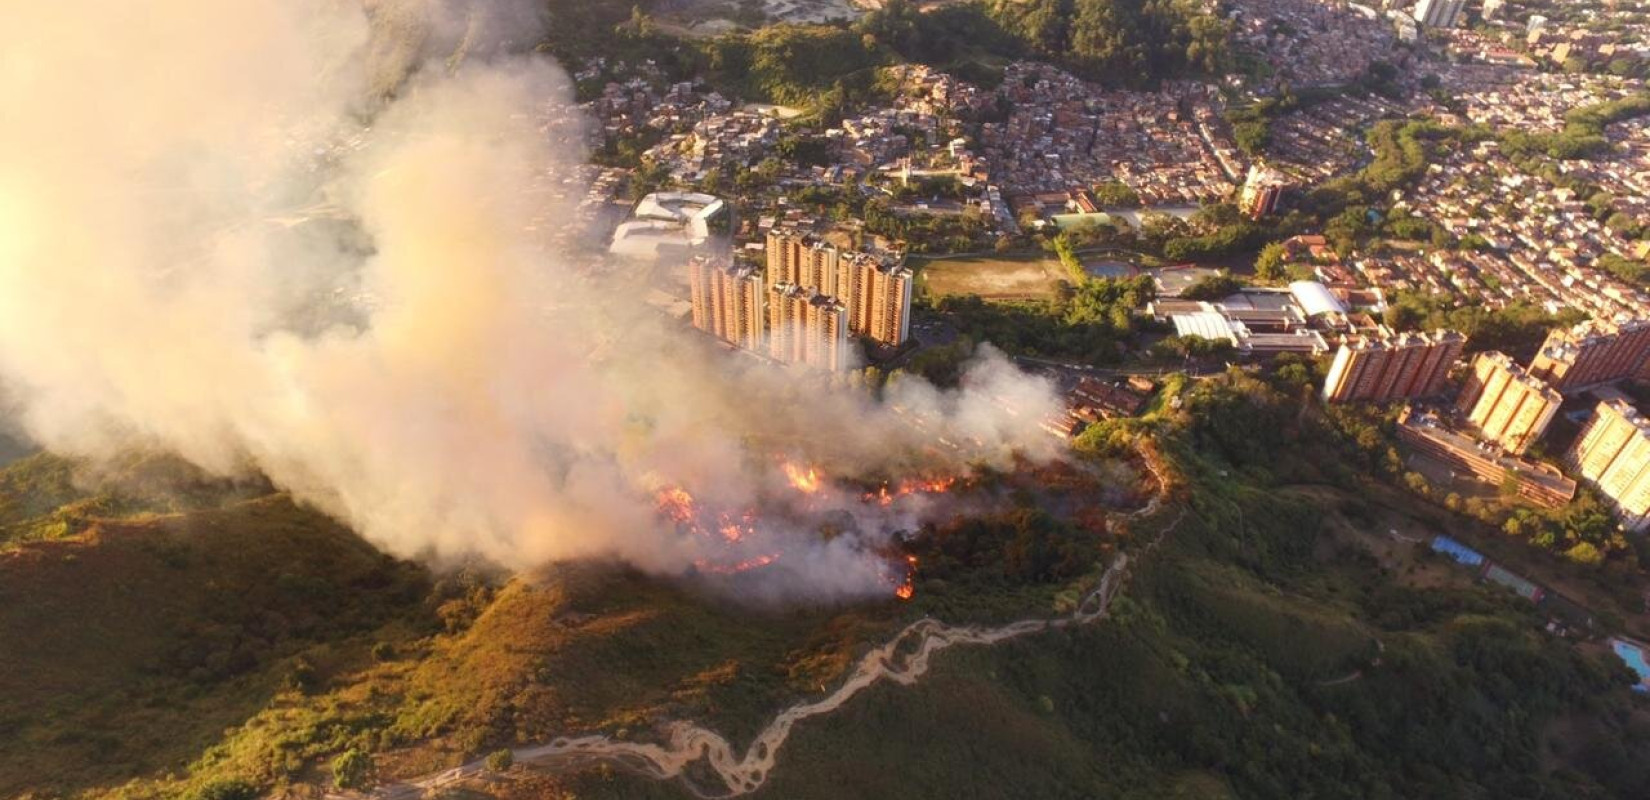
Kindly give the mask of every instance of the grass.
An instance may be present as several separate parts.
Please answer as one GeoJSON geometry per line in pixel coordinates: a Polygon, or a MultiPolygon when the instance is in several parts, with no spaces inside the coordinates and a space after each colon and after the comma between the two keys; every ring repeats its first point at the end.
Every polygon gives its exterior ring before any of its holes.
{"type": "Polygon", "coordinates": [[[911,258],[911,264],[918,269],[918,284],[933,299],[956,295],[976,295],[989,300],[1053,299],[1059,283],[1066,275],[1059,261],[1040,253],[927,259],[911,258]]]}
{"type": "Polygon", "coordinates": [[[269,493],[269,487],[260,480],[238,482],[209,477],[174,457],[152,454],[131,454],[98,467],[44,452],[38,452],[18,458],[0,469],[0,549],[23,542],[62,539],[85,529],[97,519],[214,508],[269,493]]]}
{"type": "Polygon", "coordinates": [[[417,599],[428,588],[421,570],[387,558],[335,523],[275,496],[218,510],[124,522],[104,521],[64,540],[32,543],[0,555],[0,655],[0,730],[20,746],[0,748],[0,797],[36,791],[72,794],[110,787],[133,777],[179,770],[281,694],[300,652],[347,649],[374,630],[420,613],[417,599]]]}
{"type": "MultiPolygon", "coordinates": [[[[342,527],[275,495],[175,514],[94,520],[60,540],[25,542],[0,555],[0,641],[29,643],[0,649],[0,734],[21,746],[0,749],[0,797],[175,798],[216,779],[241,778],[278,793],[328,785],[327,763],[349,747],[372,753],[379,777],[419,776],[509,745],[587,731],[650,740],[663,720],[692,718],[743,746],[779,707],[834,687],[848,666],[902,623],[927,612],[951,621],[1054,613],[1091,574],[1066,582],[1021,587],[968,574],[919,582],[918,601],[770,612],[611,565],[556,566],[502,583],[475,572],[438,576],[382,556],[342,527]]],[[[915,797],[1091,797],[1380,796],[1430,796],[1447,761],[1394,765],[1407,736],[1441,735],[1454,756],[1519,770],[1496,753],[1562,706],[1529,705],[1482,676],[1504,669],[1528,682],[1580,687],[1567,644],[1542,638],[1513,599],[1472,587],[1401,588],[1339,528],[1388,524],[1377,515],[1341,514],[1344,498],[1301,490],[1278,492],[1177,461],[1176,502],[1133,532],[1137,540],[1188,505],[1183,525],[1137,569],[1109,621],[984,648],[960,647],[938,656],[928,677],[912,686],[876,685],[835,714],[800,724],[760,798],[915,797]],[[1490,744],[1459,732],[1469,727],[1498,734],[1490,744]],[[1388,645],[1378,666],[1369,651],[1376,636],[1388,645]],[[1357,668],[1358,679],[1322,685],[1357,668]]],[[[687,797],[687,789],[599,768],[500,790],[506,796],[609,798],[687,797]]],[[[1596,689],[1573,689],[1589,703],[1606,702],[1596,689]]],[[[1622,738],[1606,725],[1588,737],[1622,738]]]]}

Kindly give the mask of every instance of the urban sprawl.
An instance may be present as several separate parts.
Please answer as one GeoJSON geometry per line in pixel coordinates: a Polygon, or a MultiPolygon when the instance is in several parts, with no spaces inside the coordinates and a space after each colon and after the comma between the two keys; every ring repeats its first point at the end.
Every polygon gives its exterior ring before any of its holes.
{"type": "Polygon", "coordinates": [[[957,320],[925,273],[952,262],[1054,264],[1054,298],[1091,282],[1151,279],[1115,359],[1091,364],[1015,353],[1023,366],[1048,372],[1068,393],[1069,409],[1043,427],[1066,438],[1101,420],[1138,414],[1169,367],[1151,358],[1173,343],[1189,365],[1262,363],[1285,355],[1319,362],[1325,403],[1389,406],[1407,453],[1446,466],[1452,477],[1506,488],[1533,506],[1563,506],[1586,484],[1613,506],[1625,531],[1650,529],[1650,422],[1625,389],[1650,378],[1650,104],[1643,79],[1650,14],[1636,6],[1611,20],[1510,0],[1442,0],[1364,5],[1324,0],[1237,0],[1222,5],[1234,48],[1257,58],[1254,69],[1218,80],[1165,79],[1149,90],[1100,85],[1047,62],[1011,61],[984,83],[915,63],[882,68],[880,96],[825,120],[792,108],[740,104],[701,83],[666,80],[658,64],[594,59],[577,72],[598,158],[579,215],[608,251],[663,275],[657,305],[683,320],[684,331],[748,356],[827,376],[868,368],[890,370],[958,339],[957,320]],[[1495,310],[1526,307],[1553,320],[1534,354],[1500,352],[1465,332],[1420,325],[1416,308],[1495,310]],[[1231,232],[1259,238],[1232,249],[1199,245],[1231,232]],[[1328,190],[1343,192],[1334,216],[1313,214],[1328,190]],[[1562,441],[1544,441],[1559,419],[1572,423],[1562,441]],[[1368,175],[1347,203],[1344,183],[1368,175]]]}

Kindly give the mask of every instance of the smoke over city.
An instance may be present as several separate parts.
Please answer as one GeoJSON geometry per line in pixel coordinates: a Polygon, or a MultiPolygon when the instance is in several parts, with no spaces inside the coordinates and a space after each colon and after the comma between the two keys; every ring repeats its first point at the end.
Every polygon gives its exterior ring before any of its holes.
{"type": "MultiPolygon", "coordinates": [[[[784,461],[842,479],[962,473],[971,461],[1047,455],[1052,445],[1037,423],[1056,403],[1049,387],[989,355],[971,368],[960,391],[939,391],[915,379],[892,384],[883,400],[713,349],[648,305],[623,269],[593,276],[549,244],[582,192],[571,171],[585,157],[568,79],[548,57],[528,55],[542,19],[505,4],[328,0],[163,0],[140,4],[103,3],[93,14],[72,5],[24,2],[9,10],[0,50],[0,94],[10,101],[0,132],[0,373],[12,415],[30,438],[52,451],[100,460],[137,447],[170,451],[219,476],[262,475],[396,555],[444,562],[477,557],[517,569],[565,558],[613,558],[669,575],[715,559],[728,538],[687,536],[659,507],[660,492],[680,490],[717,509],[753,509],[788,491],[784,461]]],[[[810,598],[886,589],[871,539],[846,535],[824,544],[793,514],[739,532],[750,553],[784,553],[786,590],[810,598]]],[[[891,517],[864,525],[873,537],[912,520],[891,517]]]]}

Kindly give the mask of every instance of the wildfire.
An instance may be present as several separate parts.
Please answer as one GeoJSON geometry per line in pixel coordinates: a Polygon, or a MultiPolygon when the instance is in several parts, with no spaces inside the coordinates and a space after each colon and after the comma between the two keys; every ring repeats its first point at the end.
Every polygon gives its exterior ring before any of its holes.
{"type": "Polygon", "coordinates": [[[695,516],[694,499],[689,493],[678,487],[672,487],[660,491],[656,498],[656,506],[660,514],[679,524],[691,523],[695,516]]]}
{"type": "Polygon", "coordinates": [[[891,488],[886,482],[876,491],[867,493],[862,498],[866,503],[875,503],[885,507],[902,497],[913,494],[935,494],[948,492],[958,480],[954,476],[934,479],[908,479],[891,488]]]}
{"type": "Polygon", "coordinates": [[[813,494],[819,491],[822,486],[822,478],[814,467],[803,467],[791,462],[787,461],[782,464],[782,469],[792,487],[806,494],[813,494]]]}
{"type": "Polygon", "coordinates": [[[910,601],[914,596],[915,592],[914,583],[918,561],[917,557],[913,555],[906,555],[906,571],[903,579],[894,589],[895,596],[902,601],[910,601]]]}
{"type": "Polygon", "coordinates": [[[781,554],[777,553],[764,554],[732,563],[717,563],[702,559],[694,563],[695,567],[703,572],[720,575],[731,575],[770,565],[776,562],[781,554]]]}
{"type": "MultiPolygon", "coordinates": [[[[670,487],[657,492],[656,507],[660,515],[676,524],[680,530],[692,536],[721,541],[726,547],[739,544],[755,533],[758,519],[756,509],[748,509],[740,513],[730,511],[710,512],[700,508],[691,494],[679,487],[670,487]]],[[[704,558],[694,563],[703,572],[726,575],[766,566],[775,562],[779,556],[778,552],[750,557],[730,563],[724,563],[704,558]]]]}
{"type": "MultiPolygon", "coordinates": [[[[700,572],[717,575],[730,575],[768,566],[779,560],[780,552],[765,553],[756,550],[762,540],[757,534],[760,520],[757,508],[719,508],[714,504],[701,503],[682,487],[672,486],[658,491],[655,499],[657,511],[662,518],[670,520],[684,534],[713,544],[722,555],[697,559],[695,566],[700,572]]],[[[909,495],[945,493],[953,489],[959,480],[955,477],[918,477],[880,484],[877,489],[862,496],[863,503],[886,507],[909,495]]],[[[779,460],[780,469],[793,489],[805,496],[817,495],[825,488],[826,477],[815,467],[787,460],[779,460]]],[[[908,601],[914,598],[917,557],[906,556],[903,570],[897,571],[897,562],[888,569],[887,578],[897,599],[908,601]]],[[[804,502],[792,503],[792,512],[799,508],[817,513],[818,497],[804,502]]]]}

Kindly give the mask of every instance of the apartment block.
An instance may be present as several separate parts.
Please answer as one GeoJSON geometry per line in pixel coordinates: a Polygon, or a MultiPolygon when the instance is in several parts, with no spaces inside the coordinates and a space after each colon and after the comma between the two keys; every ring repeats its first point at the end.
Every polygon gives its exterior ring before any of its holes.
{"type": "Polygon", "coordinates": [[[1616,510],[1624,525],[1631,530],[1640,531],[1650,527],[1650,422],[1624,400],[1608,400],[1599,403],[1566,458],[1567,464],[1585,480],[1593,484],[1616,510]]]}
{"type": "Polygon", "coordinates": [[[1244,213],[1254,219],[1259,219],[1276,212],[1283,193],[1288,185],[1288,178],[1277,170],[1257,163],[1251,166],[1240,192],[1239,207],[1244,213]]]}
{"type": "Polygon", "coordinates": [[[791,229],[777,229],[768,233],[766,239],[766,284],[770,290],[779,283],[789,284],[835,298],[845,307],[850,333],[892,347],[899,347],[908,340],[914,277],[910,270],[897,263],[862,252],[844,251],[816,237],[791,229]]]}
{"type": "Polygon", "coordinates": [[[1387,402],[1436,394],[1443,389],[1451,365],[1458,359],[1465,342],[1462,334],[1442,330],[1431,333],[1410,333],[1347,337],[1336,352],[1322,395],[1328,402],[1387,402]]]}
{"type": "Polygon", "coordinates": [[[1540,351],[1532,361],[1529,372],[1562,393],[1569,393],[1639,374],[1650,356],[1650,321],[1635,320],[1588,320],[1568,329],[1554,330],[1547,338],[1540,351]]]}
{"type": "Polygon", "coordinates": [[[735,266],[723,261],[700,256],[690,260],[688,267],[692,320],[695,327],[737,346],[753,350],[760,350],[765,342],[766,296],[761,271],[752,266],[735,266]]]}
{"type": "Polygon", "coordinates": [[[769,356],[784,363],[802,364],[829,371],[847,369],[850,360],[847,339],[848,328],[846,307],[837,299],[789,282],[781,281],[768,290],[768,307],[769,356]]]}
{"type": "Polygon", "coordinates": [[[1416,21],[1427,27],[1438,28],[1449,28],[1454,26],[1459,17],[1464,4],[1464,0],[1420,0],[1413,9],[1413,16],[1416,21]]]}
{"type": "Polygon", "coordinates": [[[1522,454],[1542,435],[1558,410],[1563,398],[1544,382],[1528,374],[1508,356],[1499,352],[1485,352],[1474,359],[1471,372],[1457,400],[1457,407],[1478,430],[1483,440],[1492,443],[1513,454],[1522,454]]]}

